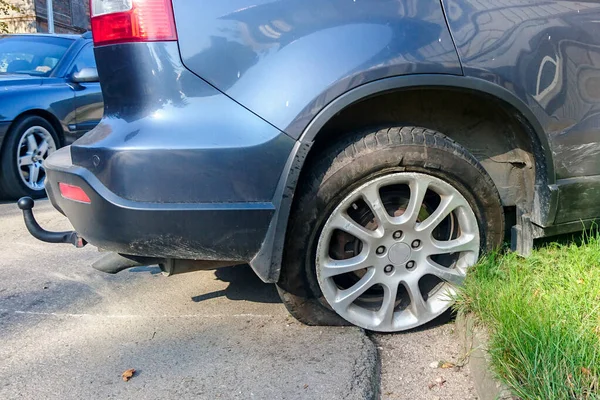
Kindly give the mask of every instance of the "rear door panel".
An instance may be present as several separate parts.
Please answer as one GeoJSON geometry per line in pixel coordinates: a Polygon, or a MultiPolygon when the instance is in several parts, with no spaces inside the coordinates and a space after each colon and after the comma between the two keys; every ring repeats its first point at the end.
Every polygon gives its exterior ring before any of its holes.
{"type": "Polygon", "coordinates": [[[524,101],[534,113],[548,136],[555,167],[557,186],[559,190],[558,207],[555,223],[560,223],[594,218],[600,216],[600,204],[597,200],[600,189],[600,3],[595,1],[507,0],[443,0],[445,11],[462,63],[465,75],[491,81],[511,91],[524,101]]]}
{"type": "Polygon", "coordinates": [[[557,179],[600,174],[600,160],[593,155],[600,155],[600,2],[508,0],[444,0],[446,13],[466,75],[492,81],[510,90],[523,100],[534,112],[549,136],[555,160],[557,179]]]}

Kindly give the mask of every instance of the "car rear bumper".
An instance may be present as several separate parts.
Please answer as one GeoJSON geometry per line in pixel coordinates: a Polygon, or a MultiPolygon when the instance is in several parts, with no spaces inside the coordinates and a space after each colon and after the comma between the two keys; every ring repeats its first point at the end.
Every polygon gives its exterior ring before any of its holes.
{"type": "Polygon", "coordinates": [[[231,261],[235,263],[248,262],[259,251],[274,212],[274,205],[269,202],[217,203],[157,203],[130,201],[114,194],[89,170],[72,163],[70,146],[53,153],[45,162],[47,174],[46,189],[53,205],[70,220],[77,233],[91,243],[103,249],[123,254],[159,258],[231,261]],[[59,181],[82,188],[91,200],[90,204],[77,202],[65,198],[60,194],[59,181]]]}
{"type": "Polygon", "coordinates": [[[296,141],[229,98],[189,71],[181,64],[177,42],[151,42],[112,45],[95,48],[105,107],[104,117],[96,127],[71,145],[52,154],[45,162],[47,174],[46,189],[54,206],[66,216],[83,239],[100,248],[126,255],[163,259],[249,262],[259,253],[275,211],[281,178],[296,141]],[[90,205],[63,198],[59,187],[60,182],[80,187],[91,200],[90,205]]]}

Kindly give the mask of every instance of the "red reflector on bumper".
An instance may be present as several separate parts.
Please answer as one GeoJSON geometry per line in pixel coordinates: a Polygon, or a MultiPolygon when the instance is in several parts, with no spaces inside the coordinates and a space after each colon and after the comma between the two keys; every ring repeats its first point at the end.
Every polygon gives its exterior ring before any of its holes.
{"type": "Polygon", "coordinates": [[[71,200],[83,203],[91,204],[91,201],[87,194],[80,187],[64,183],[59,182],[59,186],[62,197],[71,200]]]}

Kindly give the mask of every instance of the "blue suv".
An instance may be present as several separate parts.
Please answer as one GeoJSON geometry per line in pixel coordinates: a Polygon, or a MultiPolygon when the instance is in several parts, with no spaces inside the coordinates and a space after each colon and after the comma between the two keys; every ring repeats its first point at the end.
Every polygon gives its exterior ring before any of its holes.
{"type": "Polygon", "coordinates": [[[69,146],[56,151],[46,161],[46,189],[53,205],[71,221],[75,232],[46,232],[34,221],[30,198],[19,201],[30,232],[44,241],[94,245],[111,252],[94,266],[113,273],[135,265],[157,263],[170,274],[248,262],[262,281],[276,283],[284,305],[297,319],[308,324],[353,324],[370,330],[392,332],[415,328],[445,313],[467,272],[483,253],[497,249],[509,236],[514,250],[527,255],[535,238],[582,230],[600,215],[600,3],[544,0],[141,0],[91,0],[92,30],[105,107],[100,125],[69,146]]]}

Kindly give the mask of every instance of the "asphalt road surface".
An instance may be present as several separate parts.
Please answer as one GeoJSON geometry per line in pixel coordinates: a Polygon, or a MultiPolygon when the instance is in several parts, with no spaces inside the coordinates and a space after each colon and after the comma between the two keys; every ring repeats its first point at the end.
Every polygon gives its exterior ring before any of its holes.
{"type": "MultiPolygon", "coordinates": [[[[262,283],[246,265],[166,277],[155,267],[137,267],[112,276],[96,271],[89,265],[102,255],[91,245],[79,250],[69,245],[45,244],[34,239],[25,230],[20,212],[12,202],[0,205],[0,399],[75,399],[88,398],[149,399],[191,398],[206,399],[354,399],[371,398],[398,399],[475,399],[467,368],[441,369],[432,365],[441,360],[458,362],[461,356],[450,324],[398,335],[368,335],[356,328],[307,327],[297,322],[287,314],[273,286],[262,283]],[[132,367],[137,371],[128,382],[123,381],[121,374],[132,367]]],[[[35,213],[42,226],[52,230],[70,230],[68,221],[44,200],[36,202],[35,213]]]]}

